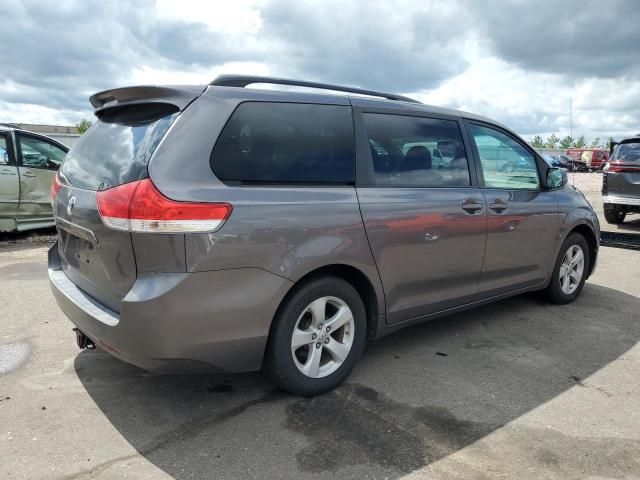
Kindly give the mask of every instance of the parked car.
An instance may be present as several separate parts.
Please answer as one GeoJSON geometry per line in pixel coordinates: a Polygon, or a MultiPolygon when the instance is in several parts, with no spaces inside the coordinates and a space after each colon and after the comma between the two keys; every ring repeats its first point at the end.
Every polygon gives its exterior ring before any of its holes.
{"type": "Polygon", "coordinates": [[[568,162],[556,155],[542,154],[543,159],[549,166],[558,168],[562,168],[566,170],[572,170],[572,163],[568,162]]]}
{"type": "Polygon", "coordinates": [[[76,326],[79,347],[100,348],[127,362],[154,372],[249,371],[263,368],[276,383],[296,394],[313,395],[332,389],[348,375],[362,353],[367,339],[376,339],[410,325],[528,291],[543,290],[551,301],[561,304],[574,301],[597,262],[599,228],[596,215],[581,193],[568,185],[565,171],[550,167],[516,133],[484,117],[425,105],[398,95],[316,83],[261,77],[221,76],[206,87],[134,87],[109,90],[90,97],[98,119],[70,151],[52,189],[59,239],[49,252],[49,280],[58,305],[76,326]],[[245,88],[256,82],[333,90],[333,95],[245,88]],[[520,158],[513,172],[502,172],[503,158],[520,158]],[[434,168],[433,150],[440,150],[439,168],[434,168]]]}
{"type": "Polygon", "coordinates": [[[19,231],[53,226],[54,222],[50,194],[51,183],[67,152],[67,147],[50,138],[20,129],[9,124],[0,124],[0,231],[19,231]]]}
{"type": "Polygon", "coordinates": [[[605,218],[608,223],[613,224],[623,223],[627,214],[634,213],[640,213],[640,137],[633,137],[621,141],[614,147],[610,162],[604,167],[602,192],[605,218]]]}
{"type": "Polygon", "coordinates": [[[609,159],[609,153],[607,150],[592,148],[572,148],[567,150],[567,156],[573,158],[578,164],[578,162],[582,164],[590,171],[602,169],[609,159]]]}
{"type": "Polygon", "coordinates": [[[501,171],[506,173],[510,173],[518,171],[527,170],[531,171],[535,170],[534,165],[532,165],[530,161],[522,157],[520,157],[515,160],[508,161],[501,166],[501,171]]]}
{"type": "Polygon", "coordinates": [[[584,162],[576,160],[570,156],[561,154],[552,156],[558,160],[563,167],[570,171],[583,172],[589,171],[588,166],[584,162]]]}

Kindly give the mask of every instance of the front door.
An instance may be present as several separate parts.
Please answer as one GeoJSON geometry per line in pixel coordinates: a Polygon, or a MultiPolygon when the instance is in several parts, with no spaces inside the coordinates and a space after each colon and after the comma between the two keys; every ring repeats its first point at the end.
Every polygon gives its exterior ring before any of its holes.
{"type": "Polygon", "coordinates": [[[66,149],[47,139],[38,136],[21,133],[16,133],[18,148],[18,166],[20,181],[20,202],[18,210],[18,223],[31,224],[53,225],[53,218],[50,194],[50,189],[53,178],[66,155],[66,149]]]}
{"type": "Polygon", "coordinates": [[[474,174],[463,144],[459,122],[453,118],[444,117],[438,118],[365,112],[356,117],[361,127],[358,133],[358,172],[357,191],[366,232],[384,287],[388,323],[395,323],[426,315],[476,300],[485,245],[486,229],[486,208],[480,189],[473,185],[474,174]]]}
{"type": "Polygon", "coordinates": [[[13,153],[13,149],[11,141],[11,136],[9,132],[0,132],[0,231],[10,231],[15,229],[15,217],[17,213],[19,198],[19,189],[18,172],[13,153]]]}
{"type": "Polygon", "coordinates": [[[485,124],[469,122],[467,127],[474,144],[480,167],[479,180],[487,206],[488,217],[486,250],[479,288],[480,296],[484,298],[502,294],[543,283],[549,275],[554,262],[554,251],[559,232],[559,216],[558,201],[555,193],[541,189],[539,164],[534,153],[508,132],[485,124]]]}

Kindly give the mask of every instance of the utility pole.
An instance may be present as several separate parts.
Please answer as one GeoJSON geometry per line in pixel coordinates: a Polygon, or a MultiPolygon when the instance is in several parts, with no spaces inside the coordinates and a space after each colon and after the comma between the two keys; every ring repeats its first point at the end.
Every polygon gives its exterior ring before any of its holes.
{"type": "Polygon", "coordinates": [[[572,119],[572,97],[570,97],[570,136],[573,140],[573,136],[572,119]]]}

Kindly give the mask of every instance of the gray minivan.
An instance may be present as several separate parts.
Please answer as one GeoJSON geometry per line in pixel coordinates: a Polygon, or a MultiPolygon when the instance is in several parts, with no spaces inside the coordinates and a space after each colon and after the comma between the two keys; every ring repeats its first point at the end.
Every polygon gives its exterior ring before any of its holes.
{"type": "Polygon", "coordinates": [[[521,138],[503,126],[480,116],[426,105],[398,95],[316,83],[261,77],[221,76],[207,86],[119,88],[92,95],[97,121],[70,151],[52,190],[59,239],[49,252],[49,277],[58,305],[75,325],[79,346],[104,349],[121,359],[153,372],[248,371],[264,368],[276,383],[296,394],[311,395],[330,390],[346,377],[362,353],[366,340],[378,338],[409,325],[528,291],[542,290],[557,304],[572,302],[595,267],[600,229],[594,211],[580,192],[567,184],[565,171],[548,166],[521,138]],[[256,83],[294,85],[348,93],[327,94],[245,88],[256,83]]]}

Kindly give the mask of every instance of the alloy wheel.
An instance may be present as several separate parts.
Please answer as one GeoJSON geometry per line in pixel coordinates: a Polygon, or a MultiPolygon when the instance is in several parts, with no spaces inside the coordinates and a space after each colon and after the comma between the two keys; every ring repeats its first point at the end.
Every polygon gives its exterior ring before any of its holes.
{"type": "Polygon", "coordinates": [[[295,365],[301,373],[310,378],[320,378],[325,377],[336,371],[345,361],[352,347],[355,333],[355,323],[351,310],[344,301],[336,297],[327,296],[316,299],[305,308],[297,321],[292,334],[291,343],[291,350],[295,365]]]}
{"type": "Polygon", "coordinates": [[[582,247],[578,245],[572,245],[566,251],[560,267],[559,274],[560,288],[565,295],[570,295],[574,293],[580,284],[584,270],[584,253],[582,247]]]}

